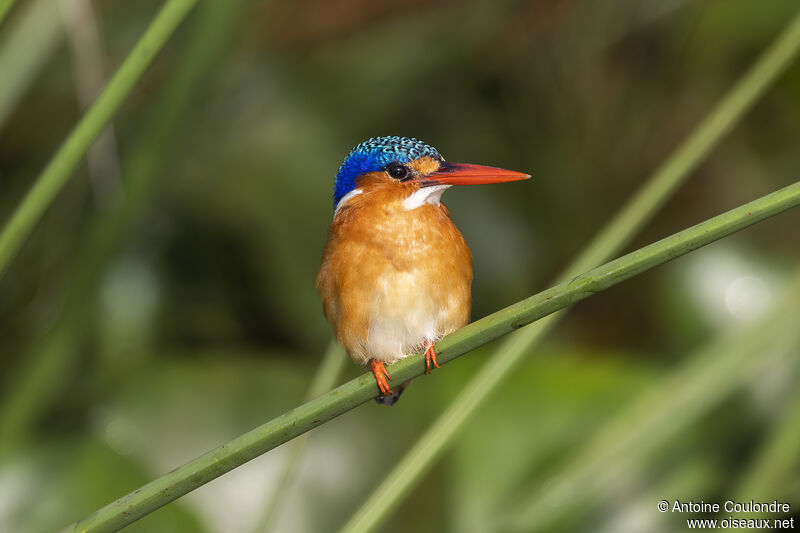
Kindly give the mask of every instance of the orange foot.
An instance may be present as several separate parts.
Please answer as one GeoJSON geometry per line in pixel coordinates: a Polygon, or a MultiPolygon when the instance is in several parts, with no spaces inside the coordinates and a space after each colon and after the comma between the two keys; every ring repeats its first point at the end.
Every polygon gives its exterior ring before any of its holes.
{"type": "Polygon", "coordinates": [[[426,340],[423,344],[425,350],[426,374],[431,374],[431,364],[432,362],[435,368],[440,368],[437,362],[436,358],[436,354],[434,348],[434,344],[431,340],[426,340]]]}
{"type": "Polygon", "coordinates": [[[372,360],[371,363],[371,368],[382,396],[386,396],[392,394],[388,381],[392,381],[383,363],[372,360]]]}

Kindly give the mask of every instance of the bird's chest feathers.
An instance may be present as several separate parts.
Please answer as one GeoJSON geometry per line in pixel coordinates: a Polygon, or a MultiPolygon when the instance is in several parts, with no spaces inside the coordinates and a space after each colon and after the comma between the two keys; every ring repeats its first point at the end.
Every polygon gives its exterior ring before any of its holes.
{"type": "MultiPolygon", "coordinates": [[[[469,314],[472,271],[470,253],[460,233],[450,219],[446,208],[438,203],[440,192],[430,201],[432,194],[413,196],[413,192],[401,195],[360,194],[352,199],[353,205],[336,214],[320,275],[321,287],[325,295],[325,284],[330,286],[329,295],[337,316],[332,318],[351,324],[353,336],[359,338],[365,350],[363,355],[383,360],[392,360],[410,352],[426,339],[435,340],[465,324],[469,314]]],[[[359,358],[358,349],[348,345],[352,356],[359,358]]]]}
{"type": "Polygon", "coordinates": [[[461,234],[449,218],[447,209],[437,201],[442,191],[434,192],[433,199],[428,191],[421,189],[398,201],[381,205],[367,206],[353,218],[345,235],[351,235],[369,248],[371,259],[385,265],[387,272],[413,272],[422,278],[429,280],[450,275],[459,261],[470,262],[468,250],[461,234]],[[425,195],[419,193],[424,190],[425,195]]]}

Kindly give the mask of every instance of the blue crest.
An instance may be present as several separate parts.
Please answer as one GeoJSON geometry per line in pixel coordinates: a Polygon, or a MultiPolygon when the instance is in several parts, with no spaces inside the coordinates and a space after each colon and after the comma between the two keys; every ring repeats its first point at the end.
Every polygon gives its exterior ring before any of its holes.
{"type": "Polygon", "coordinates": [[[402,164],[427,156],[443,161],[443,158],[436,149],[416,139],[398,136],[386,136],[372,138],[355,146],[346,158],[336,174],[334,190],[334,208],[343,197],[356,188],[356,178],[367,173],[383,170],[389,163],[396,162],[402,164]]]}

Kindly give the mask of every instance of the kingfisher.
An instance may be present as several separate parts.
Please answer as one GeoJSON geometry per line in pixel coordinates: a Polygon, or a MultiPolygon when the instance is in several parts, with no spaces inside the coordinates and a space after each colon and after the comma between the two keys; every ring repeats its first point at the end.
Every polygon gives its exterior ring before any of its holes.
{"type": "Polygon", "coordinates": [[[434,346],[442,337],[469,323],[473,270],[470,249],[440,200],[444,191],[451,186],[508,182],[530,178],[528,174],[487,166],[447,162],[435,148],[416,139],[398,136],[374,137],[352,148],[335,176],[333,200],[334,212],[316,281],[326,319],[333,325],[337,339],[357,364],[370,365],[380,394],[376,399],[379,403],[394,404],[402,389],[393,394],[386,365],[423,350],[427,374],[439,367],[434,346]]]}

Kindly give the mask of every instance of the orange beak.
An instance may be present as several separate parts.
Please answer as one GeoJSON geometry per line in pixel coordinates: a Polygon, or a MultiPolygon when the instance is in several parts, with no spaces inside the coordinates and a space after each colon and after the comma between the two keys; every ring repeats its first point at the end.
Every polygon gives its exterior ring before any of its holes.
{"type": "Polygon", "coordinates": [[[522,180],[530,178],[528,174],[487,166],[468,164],[444,162],[436,172],[414,181],[420,183],[424,186],[441,185],[468,185],[498,183],[522,180]]]}

